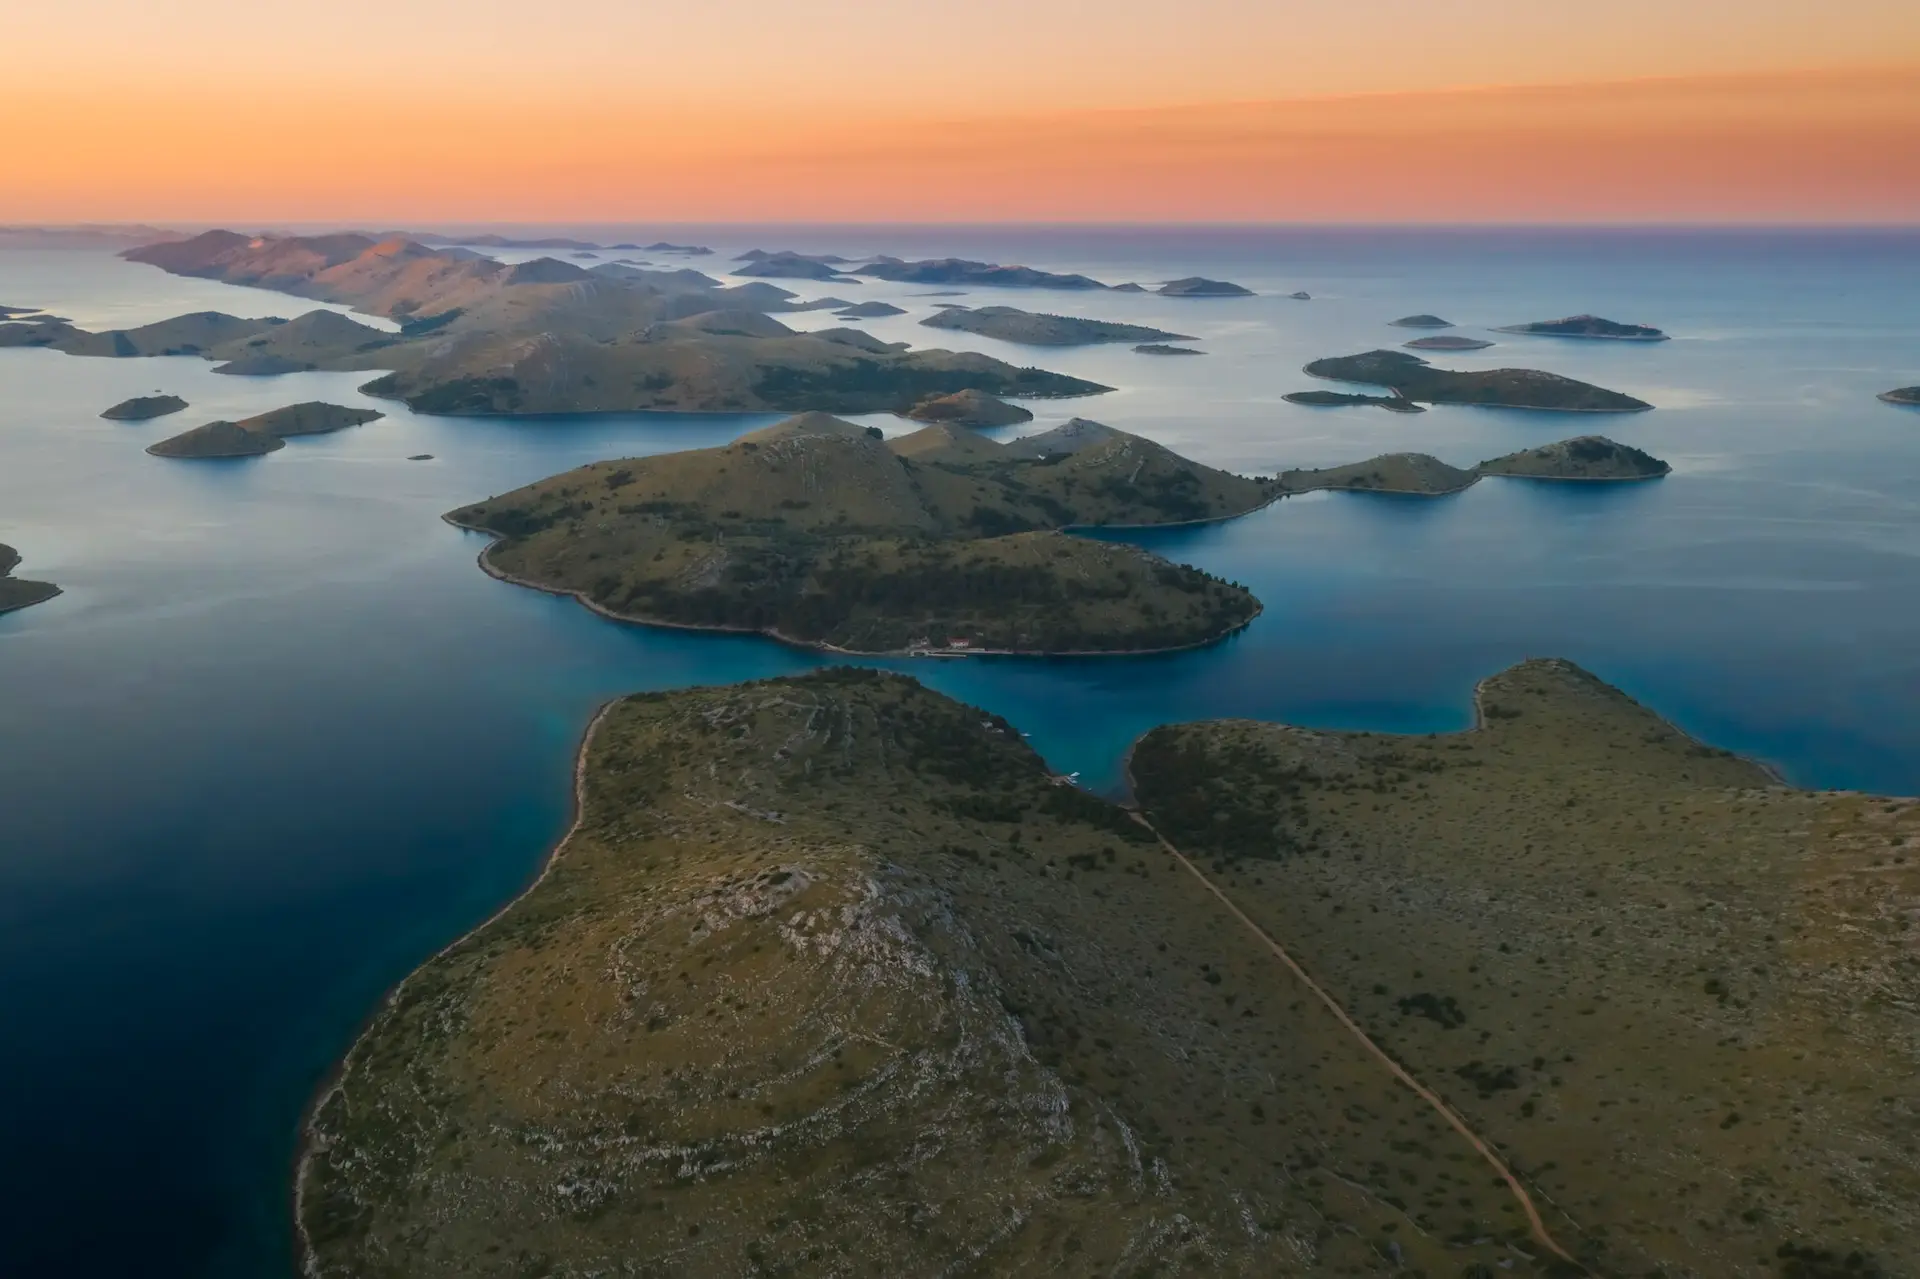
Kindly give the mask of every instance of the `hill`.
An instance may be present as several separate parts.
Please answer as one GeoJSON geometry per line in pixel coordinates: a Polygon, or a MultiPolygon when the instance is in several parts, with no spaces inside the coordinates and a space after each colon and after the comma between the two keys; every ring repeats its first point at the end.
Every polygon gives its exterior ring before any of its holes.
{"type": "Polygon", "coordinates": [[[1116,342],[1142,342],[1172,340],[1194,340],[1189,336],[1145,326],[1031,312],[1004,306],[972,308],[951,305],[920,321],[923,326],[969,332],[1020,344],[1061,346],[1116,342]]]}
{"type": "Polygon", "coordinates": [[[121,421],[144,421],[181,411],[188,407],[188,402],[177,396],[160,394],[151,396],[134,397],[119,403],[102,412],[101,417],[108,420],[121,421]]]}
{"type": "Polygon", "coordinates": [[[1631,481],[1658,478],[1671,472],[1671,465],[1640,450],[1600,436],[1582,436],[1480,462],[1477,469],[1480,474],[1565,481],[1631,481]]]}
{"type": "Polygon", "coordinates": [[[590,732],[578,770],[578,819],[537,884],[500,915],[423,966],[381,1008],[311,1117],[297,1200],[307,1273],[318,1279],[551,1275],[1173,1275],[1543,1275],[1510,1200],[1464,1142],[1370,1055],[1223,905],[1114,806],[1060,784],[1008,723],[892,675],[838,667],[795,679],[633,697],[610,706],[590,732]]]}
{"type": "Polygon", "coordinates": [[[878,318],[904,314],[906,309],[881,301],[870,301],[841,307],[835,310],[835,315],[844,318],[878,318]]]}
{"type": "Polygon", "coordinates": [[[457,511],[448,520],[501,537],[481,558],[484,568],[513,582],[577,596],[609,615],[650,623],[763,632],[791,642],[866,652],[898,652],[963,640],[971,651],[1120,652],[1169,649],[1209,642],[1248,623],[1259,606],[1245,590],[1128,547],[1067,536],[1057,530],[1075,526],[1160,524],[1241,514],[1272,499],[1271,485],[1198,466],[1146,440],[1085,422],[1003,447],[981,437],[917,434],[895,442],[822,413],[792,418],[723,447],[591,465],[457,511]]]}
{"type": "MultiPolygon", "coordinates": [[[[1276,937],[1380,1045],[1432,1087],[1517,1170],[1566,1246],[1597,1275],[1827,1276],[1904,1274],[1920,1249],[1920,1117],[1906,1085],[1920,1067],[1910,1013],[1920,988],[1905,919],[1920,889],[1920,803],[1787,788],[1755,764],[1702,745],[1569,662],[1532,661],[1490,678],[1478,691],[1479,727],[1461,735],[1402,736],[1314,731],[1240,721],[1158,728],[1140,741],[1131,760],[1139,799],[1161,833],[1205,866],[1250,919],[1276,937]]],[[[1409,1212],[1446,1221],[1449,1184],[1418,1169],[1400,1191],[1409,1212]]]]}
{"type": "Polygon", "coordinates": [[[1554,320],[1499,327],[1496,331],[1522,334],[1591,339],[1650,341],[1668,341],[1668,335],[1655,327],[1617,322],[1591,315],[1583,314],[1554,320]]]}
{"type": "Polygon", "coordinates": [[[959,426],[982,429],[1023,423],[1034,419],[1031,411],[970,390],[930,398],[913,405],[902,415],[912,420],[931,423],[948,423],[959,426]]]}
{"type": "Polygon", "coordinates": [[[0,614],[22,609],[48,600],[60,594],[60,588],[52,583],[16,578],[12,576],[13,570],[22,561],[19,553],[12,547],[0,543],[0,614]]]}
{"type": "Polygon", "coordinates": [[[1316,360],[1304,367],[1307,374],[1332,380],[1386,386],[1404,398],[1421,402],[1575,412],[1638,412],[1653,407],[1640,399],[1555,374],[1528,369],[1502,369],[1462,372],[1437,369],[1405,351],[1377,350],[1357,355],[1316,360]]]}

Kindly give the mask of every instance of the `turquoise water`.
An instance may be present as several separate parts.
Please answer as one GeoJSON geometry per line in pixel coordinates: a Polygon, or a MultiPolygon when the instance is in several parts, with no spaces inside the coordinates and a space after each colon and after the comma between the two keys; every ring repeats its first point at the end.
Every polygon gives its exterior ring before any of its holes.
{"type": "MultiPolygon", "coordinates": [[[[482,542],[439,522],[439,512],[588,460],[719,443],[770,418],[665,416],[507,422],[423,418],[358,395],[353,374],[223,379],[198,360],[87,361],[40,351],[0,351],[0,537],[67,594],[0,623],[0,1275],[252,1276],[285,1271],[287,1177],[301,1105],[386,986],[515,891],[564,823],[572,747],[595,704],[626,691],[788,674],[819,659],[760,640],[650,631],[604,622],[571,603],[492,582],[471,563],[482,542]],[[383,421],[233,463],[165,463],[141,449],[185,426],[314,397],[384,408],[383,421]],[[194,408],[150,424],[105,423],[100,408],[153,389],[184,394],[194,408]]],[[[1574,657],[1715,743],[1761,755],[1803,784],[1920,792],[1920,414],[1876,403],[1874,393],[1920,379],[1920,233],[734,229],[644,228],[644,237],[820,251],[968,254],[1123,280],[1202,273],[1241,280],[1268,295],[1238,302],[999,292],[984,300],[1148,323],[1198,335],[1208,357],[1159,361],[1114,348],[1037,352],[948,332],[937,338],[1116,384],[1115,395],[1035,406],[1042,427],[1079,413],[1155,437],[1202,461],[1243,469],[1320,465],[1413,448],[1459,464],[1593,429],[1668,458],[1676,473],[1658,484],[1593,488],[1492,481],[1443,500],[1317,494],[1223,525],[1128,537],[1252,586],[1268,610],[1246,633],[1204,652],[1149,659],[895,663],[941,689],[1009,716],[1056,767],[1110,788],[1130,739],[1155,722],[1230,714],[1412,732],[1462,727],[1474,679],[1530,654],[1574,657]],[[1656,346],[1515,339],[1449,364],[1543,366],[1643,396],[1658,412],[1610,419],[1443,408],[1418,417],[1284,405],[1306,359],[1405,340],[1385,319],[1426,309],[1476,328],[1585,310],[1666,327],[1677,340],[1656,346]]],[[[167,275],[97,254],[0,252],[0,303],[44,305],[89,326],[143,322],[198,308],[294,315],[309,303],[167,275]]],[[[862,327],[926,346],[924,287],[793,284],[801,293],[894,299],[915,313],[862,327]]]]}

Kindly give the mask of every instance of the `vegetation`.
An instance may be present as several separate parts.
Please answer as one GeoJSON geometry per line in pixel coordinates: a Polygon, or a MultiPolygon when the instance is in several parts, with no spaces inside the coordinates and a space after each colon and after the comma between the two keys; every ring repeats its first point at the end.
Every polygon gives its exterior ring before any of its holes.
{"type": "MultiPolygon", "coordinates": [[[[1756,765],[1697,743],[1592,676],[1565,662],[1532,661],[1489,679],[1478,691],[1485,724],[1466,734],[1410,737],[1311,731],[1239,721],[1157,728],[1137,745],[1131,765],[1139,800],[1163,834],[1211,864],[1237,904],[1285,945],[1391,1054],[1436,1089],[1503,1152],[1563,1221],[1554,1230],[1596,1274],[1758,1276],[1874,1274],[1887,1259],[1920,1257],[1920,1113],[1906,1084],[1917,1072],[1910,1008],[1920,996],[1911,914],[1920,886],[1920,801],[1789,790],[1756,765]]],[[[1439,1212],[1446,1193],[1428,1183],[1408,1188],[1409,1209],[1439,1212]]]]}
{"type": "Polygon", "coordinates": [[[420,968],[377,1014],[312,1119],[298,1207],[315,1279],[640,1275],[1410,1275],[1542,1275],[1508,1195],[1458,1136],[1384,1070],[1234,918],[1118,807],[1059,783],[1008,723],[895,676],[841,667],[800,678],[633,697],[610,709],[586,748],[580,819],[540,883],[499,917],[420,968]]]}
{"type": "Polygon", "coordinates": [[[1271,485],[1198,466],[1144,440],[1084,421],[1005,446],[953,428],[935,427],[891,443],[840,420],[816,414],[795,418],[726,447],[590,466],[450,514],[451,521],[505,538],[484,556],[488,569],[524,584],[576,594],[617,617],[678,625],[762,631],[793,641],[865,652],[947,649],[1060,653],[1158,650],[1205,643],[1246,625],[1260,606],[1244,589],[1128,546],[1070,536],[1060,530],[1076,525],[1161,523],[1235,516],[1270,500],[1271,485]]]}

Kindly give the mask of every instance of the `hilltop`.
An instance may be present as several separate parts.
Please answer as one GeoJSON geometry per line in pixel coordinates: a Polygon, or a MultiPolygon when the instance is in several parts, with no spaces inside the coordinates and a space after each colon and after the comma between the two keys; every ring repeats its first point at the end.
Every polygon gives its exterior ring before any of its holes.
{"type": "Polygon", "coordinates": [[[205,458],[259,455],[281,449],[286,437],[333,432],[382,418],[383,414],[375,410],[355,409],[318,402],[308,402],[280,408],[235,422],[214,421],[149,446],[147,452],[156,456],[183,458],[205,458]]]}
{"type": "Polygon", "coordinates": [[[1006,445],[936,427],[896,441],[823,414],[808,413],[717,448],[594,464],[454,512],[448,520],[501,537],[482,557],[483,567],[510,581],[576,596],[614,617],[671,625],[759,631],[794,642],[869,653],[945,647],[958,638],[970,649],[1030,652],[1122,652],[1178,648],[1208,642],[1247,624],[1259,609],[1247,591],[1124,545],[1067,536],[1068,527],[1163,524],[1240,515],[1272,499],[1271,485],[1196,465],[1145,439],[1083,421],[1006,445]]]}
{"type": "MultiPolygon", "coordinates": [[[[1920,988],[1905,919],[1920,890],[1920,802],[1788,789],[1760,766],[1699,743],[1569,662],[1531,660],[1481,684],[1474,731],[1436,737],[1342,733],[1233,721],[1156,728],[1136,746],[1131,763],[1138,798],[1159,831],[1209,871],[1249,918],[1277,938],[1392,1058],[1407,1064],[1512,1164],[1560,1239],[1595,1275],[1832,1276],[1901,1274],[1920,1250],[1920,1119],[1907,1084],[1919,1068],[1910,1012],[1920,988]]],[[[1451,1184],[1418,1168],[1398,1192],[1410,1214],[1446,1225],[1451,1184]]]]}
{"type": "Polygon", "coordinates": [[[1384,455],[1362,462],[1315,470],[1288,470],[1277,477],[1275,485],[1289,493],[1329,490],[1368,491],[1433,496],[1459,492],[1489,475],[1557,482],[1632,482],[1660,478],[1670,473],[1671,465],[1640,450],[1600,436],[1582,436],[1487,460],[1466,471],[1423,453],[1399,453],[1384,455]]]}
{"type": "Polygon", "coordinates": [[[1638,412],[1653,407],[1640,399],[1556,374],[1529,369],[1500,369],[1463,372],[1436,369],[1419,357],[1401,351],[1377,350],[1357,355],[1316,360],[1304,367],[1308,374],[1330,380],[1386,386],[1402,398],[1429,403],[1503,407],[1574,412],[1638,412]]]}
{"type": "Polygon", "coordinates": [[[414,973],[378,1012],[311,1117],[297,1198],[306,1272],[318,1279],[361,1279],[403,1268],[417,1279],[639,1272],[696,1275],[1175,1274],[1544,1275],[1510,1198],[1467,1144],[1391,1075],[1229,911],[1116,807],[1059,782],[1009,723],[890,674],[835,667],[803,677],[631,697],[608,708],[581,749],[577,822],[527,895],[414,973]]]}
{"type": "Polygon", "coordinates": [[[1523,334],[1592,339],[1647,341],[1668,341],[1668,335],[1656,328],[1644,325],[1622,323],[1586,314],[1553,320],[1499,327],[1496,331],[1523,334]]]}
{"type": "Polygon", "coordinates": [[[972,308],[951,305],[920,321],[923,326],[969,332],[1020,344],[1062,346],[1115,342],[1143,342],[1193,339],[1189,336],[1145,326],[1031,312],[1004,306],[972,308]]]}
{"type": "Polygon", "coordinates": [[[0,615],[47,601],[60,594],[62,589],[52,583],[15,578],[11,573],[21,561],[19,553],[12,547],[0,543],[0,615]]]}

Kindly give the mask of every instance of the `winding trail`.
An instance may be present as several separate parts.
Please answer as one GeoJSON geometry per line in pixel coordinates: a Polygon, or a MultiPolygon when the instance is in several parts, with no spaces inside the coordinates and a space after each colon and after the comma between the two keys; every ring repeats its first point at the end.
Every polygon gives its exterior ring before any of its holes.
{"type": "Polygon", "coordinates": [[[1142,812],[1134,811],[1130,816],[1153,835],[1163,849],[1172,856],[1245,927],[1256,936],[1333,1015],[1394,1077],[1416,1094],[1473,1147],[1505,1183],[1527,1218],[1532,1236],[1543,1247],[1584,1274],[1589,1272],[1553,1237],[1527,1189],[1486,1139],[1477,1134],[1458,1113],[1381,1048],[1357,1023],[1328,991],[1321,987],[1279,942],[1259,926],[1200,868],[1160,834],[1142,812]]]}

